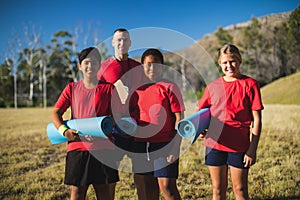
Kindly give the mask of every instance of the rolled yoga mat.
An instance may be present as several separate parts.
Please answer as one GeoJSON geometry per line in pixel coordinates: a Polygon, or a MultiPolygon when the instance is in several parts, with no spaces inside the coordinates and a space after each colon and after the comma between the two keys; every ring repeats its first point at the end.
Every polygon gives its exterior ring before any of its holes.
{"type": "MultiPolygon", "coordinates": [[[[106,116],[102,116],[100,117],[88,118],[76,119],[68,120],[64,121],[64,123],[68,128],[73,129],[79,131],[79,135],[81,136],[85,136],[86,135],[107,138],[107,134],[111,133],[113,128],[113,121],[110,117],[106,116]]],[[[47,134],[49,139],[52,144],[57,144],[61,143],[69,141],[68,140],[68,139],[60,134],[52,122],[47,125],[47,134]]]]}
{"type": "Polygon", "coordinates": [[[188,138],[193,137],[191,144],[194,143],[199,136],[203,131],[209,127],[210,119],[211,116],[209,108],[204,108],[190,116],[183,119],[179,121],[178,125],[177,123],[177,128],[179,135],[183,137],[184,138],[188,138]]]}
{"type": "Polygon", "coordinates": [[[124,118],[120,118],[120,120],[118,120],[116,128],[118,133],[122,134],[126,134],[130,135],[134,133],[135,132],[137,128],[137,124],[135,120],[136,119],[134,119],[130,117],[122,117],[124,118]]]}

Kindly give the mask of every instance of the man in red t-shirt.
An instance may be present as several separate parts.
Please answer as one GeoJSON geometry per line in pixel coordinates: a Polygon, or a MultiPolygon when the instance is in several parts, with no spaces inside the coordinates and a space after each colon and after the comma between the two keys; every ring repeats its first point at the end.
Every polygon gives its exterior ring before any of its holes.
{"type": "Polygon", "coordinates": [[[127,90],[131,89],[135,85],[139,83],[141,79],[142,70],[133,69],[141,64],[133,59],[129,58],[128,53],[129,47],[131,46],[131,42],[129,32],[125,29],[121,28],[114,31],[112,42],[112,46],[114,47],[114,56],[106,60],[101,63],[101,67],[98,72],[97,76],[99,80],[102,80],[114,84],[118,81],[121,80],[127,90]]]}
{"type": "MultiPolygon", "coordinates": [[[[128,95],[129,91],[137,87],[141,81],[143,71],[140,63],[129,57],[128,52],[131,45],[130,35],[128,30],[123,28],[119,28],[114,31],[112,42],[112,46],[114,47],[114,56],[102,62],[99,70],[97,74],[98,79],[104,81],[114,84],[121,99],[124,104],[128,95]]],[[[134,137],[122,134],[119,134],[116,129],[113,134],[114,142],[116,146],[115,151],[115,158],[117,162],[121,161],[125,155],[131,156],[134,151],[134,137]]],[[[114,105],[112,105],[112,115],[117,123],[119,117],[114,112],[114,105]]],[[[124,110],[129,109],[124,107],[124,110]]]]}

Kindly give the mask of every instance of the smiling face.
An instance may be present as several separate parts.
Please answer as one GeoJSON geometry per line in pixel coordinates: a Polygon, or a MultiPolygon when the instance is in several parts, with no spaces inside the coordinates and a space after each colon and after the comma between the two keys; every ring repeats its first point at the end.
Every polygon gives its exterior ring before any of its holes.
{"type": "Polygon", "coordinates": [[[240,66],[242,62],[242,58],[239,50],[235,45],[231,44],[226,44],[221,48],[220,49],[218,55],[218,63],[222,70],[224,74],[224,80],[229,81],[233,81],[237,79],[240,75],[240,66]]]}
{"type": "Polygon", "coordinates": [[[82,60],[81,64],[78,64],[79,70],[82,71],[85,80],[86,79],[97,79],[97,73],[100,67],[100,64],[98,59],[94,56],[89,56],[82,60]]]}
{"type": "Polygon", "coordinates": [[[238,78],[238,77],[240,73],[240,62],[231,54],[223,54],[220,59],[219,61],[219,65],[220,65],[224,74],[227,79],[231,80],[238,78]]]}
{"type": "Polygon", "coordinates": [[[240,67],[239,69],[240,64],[239,60],[234,56],[231,54],[222,54],[219,60],[219,64],[225,76],[225,80],[226,79],[230,81],[230,80],[234,80],[239,77],[240,71],[240,67]]]}
{"type": "Polygon", "coordinates": [[[161,60],[153,55],[150,55],[146,56],[143,63],[144,71],[145,74],[147,78],[151,81],[156,82],[160,80],[161,79],[162,71],[162,67],[161,60]]]}
{"type": "Polygon", "coordinates": [[[114,48],[116,57],[117,56],[127,54],[128,54],[128,51],[131,44],[131,42],[129,34],[127,31],[117,31],[116,33],[115,31],[112,41],[112,45],[114,48]]]}

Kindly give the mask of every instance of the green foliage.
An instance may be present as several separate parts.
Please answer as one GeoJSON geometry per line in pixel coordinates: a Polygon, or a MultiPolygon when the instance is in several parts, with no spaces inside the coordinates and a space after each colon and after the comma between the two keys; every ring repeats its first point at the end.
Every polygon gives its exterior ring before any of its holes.
{"type": "MultiPolygon", "coordinates": [[[[299,27],[300,15],[300,6],[288,15],[290,16],[280,18],[283,22],[277,22],[277,15],[273,19],[271,15],[264,18],[252,18],[248,25],[226,29],[219,27],[215,33],[203,38],[199,42],[211,55],[217,66],[217,50],[225,43],[234,43],[238,45],[242,53],[243,61],[241,71],[259,81],[261,85],[265,85],[277,79],[294,73],[300,71],[300,31],[299,27]]],[[[15,49],[14,55],[6,58],[7,63],[0,63],[0,73],[6,74],[0,77],[0,93],[5,106],[13,105],[13,81],[15,77],[7,65],[16,70],[17,82],[18,102],[26,106],[38,105],[41,102],[48,105],[53,105],[61,91],[68,82],[79,80],[81,77],[77,67],[77,51],[76,35],[63,30],[54,33],[50,43],[43,47],[39,45],[23,48],[25,49],[15,49]],[[44,102],[42,98],[45,91],[47,91],[47,103],[44,102]],[[33,97],[28,96],[33,92],[33,97]],[[43,87],[45,82],[47,88],[43,87]],[[45,72],[45,77],[41,75],[45,72]]],[[[186,79],[192,84],[196,91],[200,91],[203,86],[203,80],[194,72],[193,67],[187,64],[186,71],[186,79]]],[[[107,58],[107,50],[103,43],[99,43],[98,47],[101,53],[102,61],[107,58]]],[[[213,76],[209,70],[205,76],[209,77],[213,76]]],[[[188,49],[186,52],[192,56],[193,52],[188,49]]]]}
{"type": "Polygon", "coordinates": [[[11,70],[9,66],[6,64],[2,64],[0,67],[0,103],[0,107],[9,107],[9,106],[13,100],[13,90],[14,92],[13,85],[13,78],[11,74],[11,70]]]}
{"type": "Polygon", "coordinates": [[[221,27],[218,27],[218,29],[215,33],[215,37],[216,36],[220,47],[224,45],[229,43],[230,45],[233,41],[233,37],[228,33],[229,32],[225,30],[221,27]]]}
{"type": "Polygon", "coordinates": [[[263,37],[260,33],[261,25],[257,18],[252,18],[251,20],[251,24],[244,29],[242,30],[243,38],[243,43],[242,43],[246,50],[250,50],[251,49],[255,50],[256,49],[260,46],[261,46],[262,37],[263,37]]]}
{"type": "Polygon", "coordinates": [[[72,37],[72,35],[68,32],[64,30],[60,30],[62,31],[57,31],[59,32],[54,33],[54,37],[56,38],[63,37],[72,37]]]}
{"type": "Polygon", "coordinates": [[[202,87],[200,91],[197,91],[196,96],[197,94],[197,99],[199,99],[203,96],[205,88],[206,87],[202,87]]]}
{"type": "Polygon", "coordinates": [[[300,40],[300,28],[299,30],[300,22],[300,4],[291,14],[288,22],[289,32],[289,36],[294,38],[294,40],[291,40],[291,42],[290,46],[293,50],[294,48],[299,50],[300,40]]]}
{"type": "Polygon", "coordinates": [[[192,102],[201,98],[204,92],[205,88],[206,87],[202,87],[201,90],[197,91],[196,92],[192,90],[190,90],[183,94],[184,98],[185,102],[186,101],[192,102]]]}

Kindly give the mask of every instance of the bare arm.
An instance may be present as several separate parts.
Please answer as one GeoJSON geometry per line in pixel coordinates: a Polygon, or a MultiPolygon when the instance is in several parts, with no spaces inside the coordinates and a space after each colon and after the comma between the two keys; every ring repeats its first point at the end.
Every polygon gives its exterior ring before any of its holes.
{"type": "MultiPolygon", "coordinates": [[[[52,112],[52,118],[54,125],[58,130],[60,126],[64,124],[62,116],[63,116],[63,112],[58,108],[54,108],[52,112]]],[[[79,140],[78,133],[76,130],[71,129],[67,129],[63,134],[64,134],[64,136],[68,138],[68,140],[72,141],[77,140],[79,140]]]]}
{"type": "MultiPolygon", "coordinates": [[[[181,137],[177,134],[176,134],[172,141],[173,145],[173,146],[169,155],[166,159],[167,159],[167,162],[171,163],[175,161],[177,158],[176,154],[177,155],[179,156],[179,153],[181,141],[181,137]]],[[[175,129],[177,129],[177,125],[180,120],[184,118],[184,113],[182,112],[176,112],[174,113],[175,115],[175,129]]]]}
{"type": "Polygon", "coordinates": [[[178,122],[184,118],[184,113],[182,112],[177,112],[173,113],[175,114],[175,119],[176,117],[175,124],[175,129],[177,129],[177,126],[178,122]]]}
{"type": "Polygon", "coordinates": [[[249,148],[248,149],[244,158],[245,167],[249,167],[254,164],[255,164],[256,160],[256,154],[259,141],[262,127],[262,122],[261,118],[262,118],[261,110],[257,110],[259,111],[252,111],[253,117],[254,118],[253,123],[252,132],[252,136],[249,148]]]}
{"type": "Polygon", "coordinates": [[[57,129],[63,124],[63,120],[62,115],[63,117],[63,112],[59,109],[58,108],[54,108],[52,112],[52,119],[54,124],[57,129]]]}

